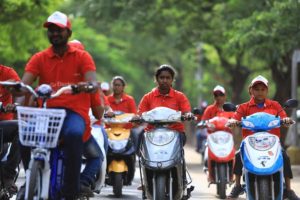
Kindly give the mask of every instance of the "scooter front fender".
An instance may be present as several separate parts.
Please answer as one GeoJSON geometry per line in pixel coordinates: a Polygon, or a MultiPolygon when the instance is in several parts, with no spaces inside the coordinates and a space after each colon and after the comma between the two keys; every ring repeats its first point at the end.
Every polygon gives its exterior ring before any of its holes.
{"type": "Polygon", "coordinates": [[[128,171],[128,167],[125,161],[123,160],[112,160],[109,164],[108,168],[108,172],[114,172],[119,173],[128,171]]]}

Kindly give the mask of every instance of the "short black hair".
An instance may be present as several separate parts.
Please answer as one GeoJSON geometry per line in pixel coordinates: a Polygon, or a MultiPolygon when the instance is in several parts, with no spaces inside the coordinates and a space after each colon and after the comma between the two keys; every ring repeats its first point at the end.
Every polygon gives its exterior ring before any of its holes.
{"type": "Polygon", "coordinates": [[[112,83],[113,84],[115,80],[120,80],[121,81],[123,86],[127,85],[126,84],[126,83],[125,79],[121,76],[115,76],[114,78],[113,76],[112,83]]]}
{"type": "Polygon", "coordinates": [[[176,71],[171,65],[165,64],[164,64],[160,66],[156,69],[155,74],[155,78],[157,79],[159,75],[160,75],[162,71],[168,71],[171,75],[174,80],[176,75],[176,71]]]}

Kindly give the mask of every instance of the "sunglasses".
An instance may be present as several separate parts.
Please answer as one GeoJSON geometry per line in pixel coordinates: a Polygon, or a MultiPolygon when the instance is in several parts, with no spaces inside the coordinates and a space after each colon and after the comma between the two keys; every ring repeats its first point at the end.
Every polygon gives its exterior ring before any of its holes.
{"type": "Polygon", "coordinates": [[[213,95],[215,96],[213,97],[224,96],[226,95],[222,93],[217,93],[213,95]]]}

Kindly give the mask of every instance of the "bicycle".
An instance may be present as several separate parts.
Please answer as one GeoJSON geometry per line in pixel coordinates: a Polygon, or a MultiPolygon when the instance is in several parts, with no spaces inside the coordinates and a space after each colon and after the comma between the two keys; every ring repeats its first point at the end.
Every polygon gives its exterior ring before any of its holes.
{"type": "MultiPolygon", "coordinates": [[[[17,111],[19,130],[19,139],[22,145],[35,148],[31,150],[31,157],[28,169],[26,172],[26,183],[25,198],[30,200],[35,199],[56,199],[60,199],[60,190],[63,183],[64,172],[63,153],[58,145],[59,135],[67,112],[63,109],[47,108],[47,100],[53,98],[57,97],[64,93],[79,93],[78,85],[70,85],[62,87],[55,93],[51,95],[52,91],[51,86],[44,84],[38,87],[37,93],[31,86],[22,83],[0,82],[1,85],[19,90],[25,90],[32,94],[36,100],[41,99],[42,101],[42,108],[38,108],[19,106],[17,107],[17,111]]],[[[93,90],[95,86],[89,85],[88,84],[87,89],[93,90]]]]}

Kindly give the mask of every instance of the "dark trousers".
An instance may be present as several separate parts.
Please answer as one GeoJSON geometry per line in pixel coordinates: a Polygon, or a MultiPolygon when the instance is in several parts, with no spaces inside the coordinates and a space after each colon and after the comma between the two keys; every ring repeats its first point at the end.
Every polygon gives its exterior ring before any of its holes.
{"type": "Polygon", "coordinates": [[[17,173],[16,170],[19,164],[21,159],[19,146],[18,143],[18,124],[17,120],[6,120],[4,121],[0,121],[0,134],[2,134],[3,138],[3,144],[10,143],[12,143],[8,154],[7,159],[3,164],[3,176],[4,180],[10,179],[14,179],[17,173]]]}
{"type": "MultiPolygon", "coordinates": [[[[293,178],[292,170],[291,169],[290,160],[285,150],[282,150],[283,159],[284,167],[283,171],[284,175],[284,177],[293,178]]],[[[233,169],[234,174],[242,176],[242,171],[243,165],[240,154],[240,151],[237,151],[235,155],[235,162],[234,171],[233,169]]]]}

